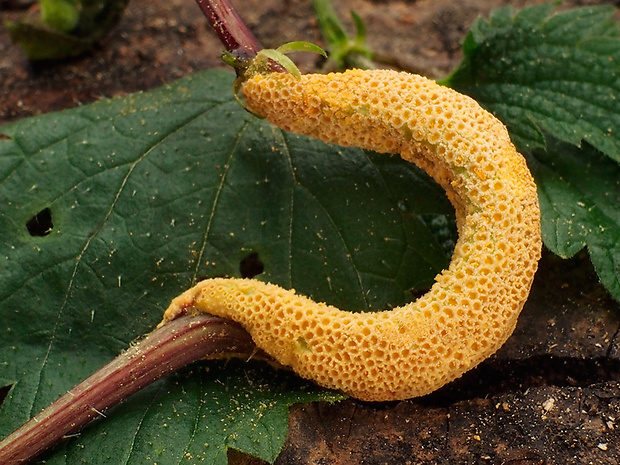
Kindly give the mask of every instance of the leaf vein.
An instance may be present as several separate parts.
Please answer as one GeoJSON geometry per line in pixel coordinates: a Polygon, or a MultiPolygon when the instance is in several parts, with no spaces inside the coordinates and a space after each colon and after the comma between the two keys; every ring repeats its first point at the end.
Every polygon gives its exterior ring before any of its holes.
{"type": "Polygon", "coordinates": [[[201,247],[197,257],[196,264],[193,273],[191,285],[194,285],[196,282],[201,263],[208,243],[217,207],[219,206],[219,200],[225,184],[230,168],[231,164],[244,133],[249,125],[249,121],[246,121],[238,133],[229,151],[228,156],[224,165],[224,171],[221,176],[220,181],[217,187],[203,236],[201,247]]]}
{"type": "MultiPolygon", "coordinates": [[[[314,199],[317,205],[325,215],[330,224],[334,227],[340,242],[347,253],[345,255],[347,259],[351,264],[357,279],[360,294],[364,302],[366,309],[370,309],[370,305],[367,294],[364,290],[361,273],[355,263],[353,251],[350,248],[340,228],[331,213],[316,196],[310,188],[303,185],[295,176],[293,179],[296,185],[308,193],[312,199],[314,199]]],[[[285,144],[289,145],[285,136],[284,138],[285,144]]],[[[290,158],[292,168],[294,169],[292,158],[290,158]]],[[[290,153],[290,148],[287,148],[287,152],[290,153]]]]}

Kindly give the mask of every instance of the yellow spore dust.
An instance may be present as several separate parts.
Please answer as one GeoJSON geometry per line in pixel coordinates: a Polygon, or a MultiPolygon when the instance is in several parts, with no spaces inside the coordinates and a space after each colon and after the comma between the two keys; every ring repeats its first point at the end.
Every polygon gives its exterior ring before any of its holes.
{"type": "Polygon", "coordinates": [[[403,399],[428,394],[458,377],[495,352],[511,334],[531,287],[541,250],[540,217],[535,184],[522,156],[516,152],[502,123],[468,97],[419,76],[387,70],[351,71],[326,75],[303,75],[300,80],[282,72],[254,76],[241,85],[248,109],[286,130],[313,136],[332,143],[356,146],[384,153],[396,153],[420,166],[444,187],[456,211],[459,236],[449,267],[437,276],[433,287],[417,301],[389,311],[370,313],[350,313],[322,304],[274,285],[243,279],[216,279],[203,281],[174,300],[165,315],[164,322],[189,311],[201,311],[236,320],[251,334],[257,346],[301,376],[360,399],[376,401],[403,399]]]}

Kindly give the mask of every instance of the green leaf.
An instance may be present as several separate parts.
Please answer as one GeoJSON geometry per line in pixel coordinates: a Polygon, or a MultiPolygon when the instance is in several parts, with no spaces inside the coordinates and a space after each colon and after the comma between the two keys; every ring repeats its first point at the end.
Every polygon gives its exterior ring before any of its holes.
{"type": "Polygon", "coordinates": [[[372,61],[372,54],[366,43],[366,27],[360,16],[351,10],[351,17],[355,27],[355,35],[351,36],[347,33],[335,10],[332,0],[312,0],[319,27],[329,53],[325,68],[329,70],[340,70],[348,68],[374,68],[372,61]]]}
{"type": "MultiPolygon", "coordinates": [[[[288,134],[242,110],[232,96],[233,74],[211,70],[157,90],[20,121],[0,128],[0,334],[0,386],[13,386],[0,411],[0,437],[6,434],[107,362],[158,323],[170,299],[202,278],[239,275],[248,256],[263,266],[260,278],[347,309],[364,310],[392,307],[411,300],[412,293],[430,285],[435,274],[448,263],[455,236],[453,212],[442,190],[420,171],[396,157],[334,147],[308,138],[288,134]]],[[[228,445],[272,461],[282,446],[289,404],[319,399],[334,400],[334,394],[314,391],[292,377],[246,363],[214,364],[207,361],[179,375],[160,381],[55,450],[47,464],[225,463],[228,445]]]]}
{"type": "Polygon", "coordinates": [[[53,28],[63,32],[67,32],[74,29],[79,20],[79,3],[75,0],[40,0],[41,18],[42,22],[53,28]]]}
{"type": "Polygon", "coordinates": [[[319,400],[331,402],[343,399],[341,394],[321,392],[284,371],[277,372],[263,365],[234,361],[210,363],[207,367],[194,367],[146,389],[130,401],[109,412],[104,424],[89,428],[65,448],[70,463],[74,463],[187,464],[203,463],[227,464],[227,448],[233,448],[271,462],[275,460],[286,438],[288,429],[288,409],[291,404],[319,400]],[[119,441],[126,436],[127,441],[119,441]]]}
{"type": "Polygon", "coordinates": [[[39,9],[30,9],[15,21],[8,21],[4,23],[11,36],[13,42],[20,45],[30,60],[41,60],[58,59],[77,56],[92,49],[94,45],[104,37],[119,21],[129,0],[41,0],[41,10],[39,15],[39,9]]]}
{"type": "Polygon", "coordinates": [[[292,41],[279,46],[276,50],[281,53],[286,55],[286,54],[294,52],[307,52],[316,53],[326,57],[327,53],[320,47],[312,43],[304,41],[292,41]]]}
{"type": "Polygon", "coordinates": [[[593,264],[603,284],[616,299],[620,301],[620,208],[620,165],[612,161],[587,144],[581,149],[550,138],[546,150],[535,150],[528,161],[539,187],[539,198],[543,219],[542,232],[545,245],[561,257],[569,258],[583,248],[587,247],[593,264]]]}
{"type": "Polygon", "coordinates": [[[464,43],[464,59],[454,73],[442,82],[460,91],[470,95],[501,119],[509,128],[515,144],[523,152],[545,146],[545,132],[563,141],[579,146],[584,140],[616,161],[620,161],[620,77],[618,64],[620,59],[620,39],[618,35],[618,24],[614,19],[616,9],[610,6],[585,7],[551,15],[553,3],[530,7],[515,13],[509,8],[497,9],[488,20],[478,19],[473,25],[464,43]]]}

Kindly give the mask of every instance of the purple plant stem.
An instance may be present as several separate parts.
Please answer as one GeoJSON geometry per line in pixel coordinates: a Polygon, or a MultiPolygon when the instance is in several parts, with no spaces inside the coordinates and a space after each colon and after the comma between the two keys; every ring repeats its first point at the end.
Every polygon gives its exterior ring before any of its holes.
{"type": "Polygon", "coordinates": [[[234,322],[206,314],[195,316],[182,316],[155,330],[70,391],[0,442],[0,465],[24,465],[69,435],[79,430],[95,418],[104,416],[104,412],[158,379],[194,361],[219,354],[252,354],[256,349],[248,333],[234,322]]]}
{"type": "Polygon", "coordinates": [[[258,52],[263,48],[244,22],[242,20],[228,0],[196,0],[198,5],[225,47],[227,51],[231,53],[241,60],[249,60],[255,57],[258,52]]]}
{"type": "MultiPolygon", "coordinates": [[[[227,51],[231,53],[242,62],[249,63],[257,54],[263,48],[231,4],[229,0],[195,0],[227,51]]],[[[286,72],[286,68],[272,60],[268,60],[269,65],[271,70],[275,72],[286,72]]],[[[243,73],[238,68],[237,73],[243,73]]]]}

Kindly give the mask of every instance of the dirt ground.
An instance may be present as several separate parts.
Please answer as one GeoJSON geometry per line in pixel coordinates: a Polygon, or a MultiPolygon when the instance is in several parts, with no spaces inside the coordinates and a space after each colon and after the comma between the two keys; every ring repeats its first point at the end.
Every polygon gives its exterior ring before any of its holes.
{"type": "MultiPolygon", "coordinates": [[[[348,401],[332,406],[317,404],[296,406],[291,413],[289,439],[276,463],[280,465],[323,464],[615,464],[620,463],[620,307],[601,288],[585,254],[565,262],[545,253],[531,296],[515,333],[499,353],[460,380],[424,399],[380,404],[348,401]]],[[[30,116],[155,87],[202,69],[222,66],[218,58],[221,47],[192,0],[133,0],[118,27],[90,55],[58,63],[30,64],[18,48],[12,45],[5,29],[0,28],[0,124],[30,116]]],[[[370,47],[388,64],[434,77],[443,76],[459,62],[461,41],[472,20],[498,6],[510,4],[516,7],[542,2],[489,0],[345,0],[335,2],[343,18],[348,18],[348,10],[354,10],[366,21],[370,47]]],[[[297,39],[321,43],[309,0],[236,0],[236,4],[263,45],[270,46],[297,39]]],[[[0,0],[2,18],[14,17],[23,1],[0,0]]],[[[315,57],[305,56],[300,66],[307,71],[316,67],[315,57]]],[[[599,1],[565,1],[563,6],[608,3],[599,1]]],[[[248,458],[231,452],[231,463],[250,463],[248,458]]]]}

